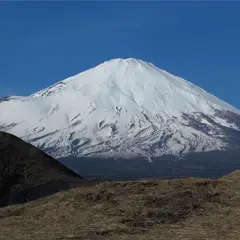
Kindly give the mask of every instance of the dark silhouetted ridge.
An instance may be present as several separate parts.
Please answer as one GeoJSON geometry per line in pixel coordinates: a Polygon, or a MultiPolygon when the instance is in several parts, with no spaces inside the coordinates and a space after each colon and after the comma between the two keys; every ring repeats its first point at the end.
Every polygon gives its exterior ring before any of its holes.
{"type": "Polygon", "coordinates": [[[2,204],[11,203],[16,203],[20,201],[34,200],[34,199],[54,193],[58,191],[67,189],[83,178],[53,158],[32,145],[27,143],[13,135],[4,132],[0,132],[0,199],[2,204]]]}

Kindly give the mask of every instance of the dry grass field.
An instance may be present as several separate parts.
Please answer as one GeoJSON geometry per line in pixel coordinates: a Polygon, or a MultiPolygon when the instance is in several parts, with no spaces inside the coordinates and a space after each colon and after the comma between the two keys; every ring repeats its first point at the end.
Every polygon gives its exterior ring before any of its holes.
{"type": "Polygon", "coordinates": [[[157,239],[164,240],[240,240],[240,172],[238,171],[218,180],[200,179],[166,180],[152,181],[101,182],[90,186],[86,185],[21,205],[10,206],[0,209],[0,239],[52,240],[134,240],[140,239],[153,240],[157,239]]]}

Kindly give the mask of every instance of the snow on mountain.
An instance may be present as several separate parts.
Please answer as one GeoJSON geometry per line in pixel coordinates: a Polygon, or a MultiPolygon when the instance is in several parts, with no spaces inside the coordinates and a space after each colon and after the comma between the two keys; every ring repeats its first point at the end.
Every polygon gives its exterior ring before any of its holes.
{"type": "Polygon", "coordinates": [[[225,149],[238,146],[231,137],[239,134],[240,124],[240,111],[227,103],[210,94],[193,84],[183,79],[158,68],[151,63],[129,58],[131,59],[116,59],[105,62],[91,69],[57,83],[28,97],[11,97],[0,99],[0,129],[14,134],[44,150],[54,157],[101,155],[108,156],[144,156],[149,159],[154,156],[160,156],[164,154],[172,154],[178,156],[191,152],[198,152],[225,149]]]}

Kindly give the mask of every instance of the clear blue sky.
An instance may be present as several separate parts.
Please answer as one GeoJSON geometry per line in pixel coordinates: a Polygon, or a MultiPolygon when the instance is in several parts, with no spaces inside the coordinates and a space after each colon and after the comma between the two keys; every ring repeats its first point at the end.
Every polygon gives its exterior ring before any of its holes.
{"type": "Polygon", "coordinates": [[[67,77],[78,73],[109,59],[133,57],[152,62],[157,66],[196,84],[219,97],[240,108],[240,2],[105,2],[62,2],[0,2],[0,96],[13,95],[27,95],[50,85],[67,77]]]}

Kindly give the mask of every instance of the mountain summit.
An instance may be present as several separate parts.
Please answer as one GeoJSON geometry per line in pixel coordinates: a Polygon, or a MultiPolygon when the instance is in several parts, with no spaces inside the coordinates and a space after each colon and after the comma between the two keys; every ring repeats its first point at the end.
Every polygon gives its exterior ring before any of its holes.
{"type": "Polygon", "coordinates": [[[0,130],[12,133],[45,151],[54,157],[59,158],[74,156],[78,157],[83,156],[143,156],[150,159],[155,156],[170,154],[177,156],[182,156],[190,152],[201,152],[226,149],[239,147],[240,131],[240,111],[232,106],[191,83],[183,79],[158,68],[152,64],[136,59],[131,58],[127,59],[116,59],[105,62],[93,68],[59,82],[28,97],[9,97],[0,99],[0,130]]]}

